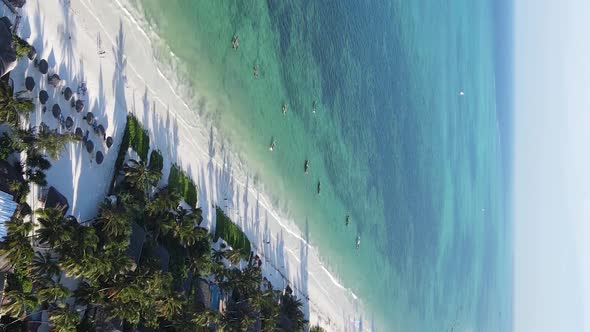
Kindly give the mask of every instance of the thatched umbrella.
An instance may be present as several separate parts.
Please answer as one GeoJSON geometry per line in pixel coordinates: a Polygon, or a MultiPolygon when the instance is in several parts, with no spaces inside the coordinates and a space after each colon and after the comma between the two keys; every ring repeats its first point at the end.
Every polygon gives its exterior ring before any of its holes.
{"type": "Polygon", "coordinates": [[[96,131],[97,135],[102,136],[104,140],[106,135],[104,126],[101,124],[97,126],[96,131]]]}
{"type": "Polygon", "coordinates": [[[32,91],[34,89],[35,85],[35,81],[34,81],[33,77],[28,76],[25,80],[25,86],[28,91],[32,91]]]}
{"type": "Polygon", "coordinates": [[[84,137],[84,133],[83,131],[79,126],[77,129],[76,127],[75,134],[76,138],[80,139],[81,141],[84,137]]]}
{"type": "Polygon", "coordinates": [[[86,148],[88,152],[88,153],[92,153],[94,149],[94,144],[91,140],[87,140],[86,144],[86,148]]]}
{"type": "Polygon", "coordinates": [[[48,79],[48,83],[53,86],[56,87],[60,84],[61,80],[60,76],[56,74],[52,74],[48,79]]]}
{"type": "Polygon", "coordinates": [[[113,138],[109,136],[109,137],[106,138],[106,142],[107,148],[110,148],[113,144],[113,138]]]}
{"type": "Polygon", "coordinates": [[[35,58],[37,54],[35,47],[31,47],[31,48],[27,55],[30,60],[33,61],[35,58]]]}
{"type": "Polygon", "coordinates": [[[41,90],[39,93],[39,100],[42,105],[43,105],[48,101],[49,97],[49,96],[46,90],[41,90]]]}
{"type": "Polygon", "coordinates": [[[66,101],[69,101],[73,94],[73,93],[70,87],[66,87],[64,91],[64,97],[66,101]]]}
{"type": "Polygon", "coordinates": [[[43,60],[40,60],[38,66],[39,70],[43,75],[47,74],[48,70],[48,63],[45,59],[41,59],[43,60]]]}
{"type": "Polygon", "coordinates": [[[103,162],[104,158],[104,156],[102,152],[101,151],[97,151],[96,154],[96,160],[97,164],[101,164],[103,162]]]}
{"type": "Polygon", "coordinates": [[[89,125],[93,125],[92,124],[94,121],[94,116],[92,112],[88,112],[85,117],[85,119],[89,125]]]}
{"type": "Polygon", "coordinates": [[[66,128],[69,130],[73,127],[73,123],[74,123],[72,118],[69,115],[66,119],[65,124],[66,124],[66,128]]]}
{"type": "Polygon", "coordinates": [[[75,104],[75,108],[78,113],[82,111],[84,108],[84,102],[81,100],[76,100],[75,104]]]}
{"type": "Polygon", "coordinates": [[[52,108],[52,113],[55,118],[59,118],[59,116],[61,113],[61,109],[59,105],[58,104],[54,104],[52,108]]]}

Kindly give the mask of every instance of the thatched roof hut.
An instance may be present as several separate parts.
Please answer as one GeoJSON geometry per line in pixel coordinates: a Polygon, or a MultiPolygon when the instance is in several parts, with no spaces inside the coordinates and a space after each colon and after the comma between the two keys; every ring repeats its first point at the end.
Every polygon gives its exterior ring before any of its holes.
{"type": "Polygon", "coordinates": [[[132,226],[132,232],[129,245],[126,252],[128,256],[132,258],[135,264],[132,270],[136,270],[135,269],[140,260],[144,243],[146,238],[146,232],[140,225],[133,221],[132,226]]]}
{"type": "Polygon", "coordinates": [[[68,200],[57,190],[52,186],[48,189],[44,199],[44,208],[48,208],[61,209],[64,215],[68,211],[69,207],[68,200]]]}

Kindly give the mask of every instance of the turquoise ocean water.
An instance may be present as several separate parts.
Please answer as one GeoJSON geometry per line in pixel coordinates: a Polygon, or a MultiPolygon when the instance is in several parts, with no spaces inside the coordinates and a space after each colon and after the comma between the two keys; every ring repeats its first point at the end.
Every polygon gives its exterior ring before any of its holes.
{"type": "Polygon", "coordinates": [[[275,204],[302,228],[308,229],[311,243],[316,246],[327,265],[360,298],[368,315],[362,318],[362,327],[385,331],[507,331],[511,329],[512,280],[508,188],[509,125],[507,88],[509,5],[494,0],[366,0],[317,1],[307,0],[134,0],[150,24],[181,61],[185,83],[203,95],[198,103],[206,106],[200,115],[212,121],[235,150],[240,152],[256,176],[254,180],[271,195],[275,204]],[[232,35],[239,34],[239,50],[231,49],[232,35]],[[303,176],[304,159],[310,160],[310,175],[303,176]],[[362,250],[355,250],[355,235],[361,234],[362,250]],[[267,148],[274,136],[276,148],[272,154],[267,148]],[[321,196],[315,194],[317,181],[322,181],[321,196]],[[347,213],[352,217],[350,227],[343,224],[347,213]],[[284,102],[289,105],[286,117],[280,110],[284,102]],[[254,79],[253,66],[259,67],[259,77],[254,79]]]}

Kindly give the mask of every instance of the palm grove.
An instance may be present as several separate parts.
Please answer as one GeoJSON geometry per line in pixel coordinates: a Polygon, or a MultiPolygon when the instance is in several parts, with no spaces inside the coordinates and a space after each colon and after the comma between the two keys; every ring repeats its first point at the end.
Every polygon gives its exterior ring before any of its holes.
{"type": "Polygon", "coordinates": [[[1,323],[4,330],[23,330],[28,317],[42,310],[48,310],[51,329],[55,331],[87,331],[100,330],[109,323],[120,325],[127,331],[143,326],[163,331],[301,331],[307,328],[301,301],[294,296],[265,286],[258,266],[250,264],[241,269],[235,266],[239,261],[248,257],[249,251],[222,246],[219,250],[212,250],[213,238],[207,229],[198,226],[203,220],[200,209],[180,202],[188,201],[186,192],[174,185],[156,188],[162,175],[162,159],[156,151],[152,152],[149,162],[132,160],[122,163],[130,139],[143,133],[136,120],[128,121],[115,173],[110,199],[104,200],[95,219],[84,221],[77,220],[58,207],[32,210],[27,204],[29,189],[33,183],[42,187],[47,185],[44,172],[51,167],[50,159],[57,160],[66,145],[78,139],[73,135],[41,128],[22,129],[34,107],[32,100],[13,93],[4,80],[0,82],[0,120],[4,129],[0,141],[0,160],[17,159],[16,166],[24,180],[11,183],[20,208],[6,225],[7,234],[0,244],[0,251],[11,267],[4,294],[1,323]],[[221,312],[211,310],[208,304],[197,300],[199,277],[208,278],[217,284],[222,293],[229,295],[225,310],[221,312]],[[137,262],[129,254],[134,225],[139,226],[146,235],[142,253],[137,262]],[[158,248],[164,248],[170,255],[169,269],[164,271],[156,253],[158,248]]]}

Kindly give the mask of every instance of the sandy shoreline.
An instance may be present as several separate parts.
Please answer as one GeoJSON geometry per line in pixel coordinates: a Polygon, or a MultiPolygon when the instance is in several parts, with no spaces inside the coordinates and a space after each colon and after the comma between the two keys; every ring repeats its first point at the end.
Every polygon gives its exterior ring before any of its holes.
{"type": "MultiPolygon", "coordinates": [[[[148,130],[152,147],[160,150],[165,158],[164,175],[166,179],[172,162],[178,164],[192,176],[199,188],[199,204],[203,209],[206,227],[210,227],[215,213],[214,204],[222,207],[230,217],[244,229],[257,253],[265,259],[263,273],[277,289],[290,284],[304,301],[310,323],[319,323],[326,329],[336,331],[358,331],[358,320],[364,317],[355,296],[340,283],[321,263],[317,250],[306,241],[308,235],[275,211],[266,196],[253,187],[251,178],[237,156],[224,147],[214,128],[200,118],[175,90],[182,91],[160,68],[155,58],[152,43],[158,37],[141,22],[128,4],[121,0],[102,1],[82,0],[39,0],[28,2],[22,11],[23,19],[18,33],[37,48],[39,58],[46,58],[50,65],[50,72],[57,72],[69,87],[75,88],[83,80],[88,85],[87,107],[105,126],[107,135],[115,137],[115,148],[120,142],[127,110],[135,114],[148,130]]],[[[107,192],[116,155],[116,149],[99,148],[105,153],[105,161],[101,166],[91,162],[89,155],[78,146],[72,145],[47,173],[49,184],[58,188],[70,200],[71,214],[83,221],[96,215],[98,204],[107,192]]],[[[56,99],[68,115],[69,109],[57,89],[46,88],[47,83],[28,60],[22,60],[13,73],[16,89],[20,91],[25,76],[33,76],[38,83],[32,95],[45,87],[50,94],[49,108],[56,99]]],[[[41,112],[41,107],[37,105],[36,114],[30,119],[36,126],[43,120],[52,128],[57,128],[57,122],[41,112]]],[[[72,116],[78,125],[82,126],[82,116],[73,112],[72,116]]]]}

